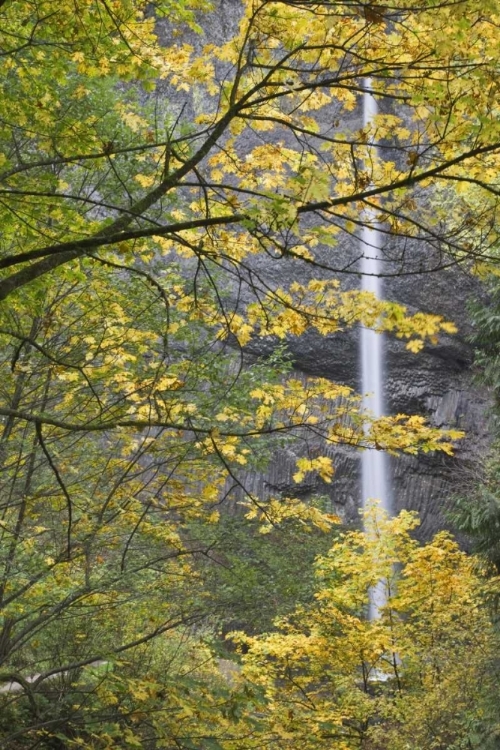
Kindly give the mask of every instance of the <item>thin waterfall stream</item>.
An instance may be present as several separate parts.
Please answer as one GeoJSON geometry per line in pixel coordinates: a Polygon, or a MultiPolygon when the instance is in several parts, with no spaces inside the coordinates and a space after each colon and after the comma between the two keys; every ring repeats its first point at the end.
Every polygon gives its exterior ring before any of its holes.
{"type": "MultiPolygon", "coordinates": [[[[360,340],[361,378],[361,389],[363,396],[363,408],[376,417],[384,415],[384,397],[383,392],[384,380],[384,341],[383,336],[370,329],[362,328],[360,340]]],[[[364,506],[369,499],[378,500],[385,511],[391,515],[392,507],[390,495],[388,471],[388,461],[385,452],[373,448],[362,452],[361,464],[362,472],[362,501],[364,506]]],[[[382,298],[382,281],[379,275],[380,267],[381,236],[374,222],[374,214],[367,211],[365,217],[366,223],[360,237],[362,257],[361,262],[362,290],[370,292],[382,298]]],[[[370,128],[378,111],[377,101],[371,92],[371,79],[365,79],[363,98],[363,126],[370,128]]],[[[376,618],[379,610],[386,602],[385,582],[381,581],[371,592],[369,619],[376,618]]],[[[375,141],[371,144],[376,156],[377,148],[375,141]]]]}

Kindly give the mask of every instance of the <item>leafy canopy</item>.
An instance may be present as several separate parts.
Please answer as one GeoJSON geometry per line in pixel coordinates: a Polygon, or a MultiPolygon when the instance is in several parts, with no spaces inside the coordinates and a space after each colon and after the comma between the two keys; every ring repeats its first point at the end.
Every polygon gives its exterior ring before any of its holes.
{"type": "Polygon", "coordinates": [[[493,630],[481,598],[482,580],[474,570],[474,563],[444,531],[422,547],[410,536],[417,523],[415,516],[403,511],[398,518],[388,519],[375,504],[365,514],[366,531],[345,533],[316,564],[316,603],[298,608],[294,614],[278,622],[278,632],[252,638],[234,635],[251,650],[244,659],[244,676],[266,694],[266,708],[261,714],[262,743],[281,748],[338,748],[342,750],[387,748],[429,750],[437,748],[494,748],[500,720],[495,703],[497,676],[492,668],[498,635],[493,630]],[[370,593],[377,586],[384,586],[386,599],[377,619],[367,619],[370,593]]]}
{"type": "MultiPolygon", "coordinates": [[[[496,0],[452,4],[395,2],[390,9],[353,3],[245,2],[234,36],[196,50],[195,33],[209,9],[199,2],[84,1],[3,0],[0,4],[0,337],[1,341],[0,528],[0,672],[3,682],[17,681],[22,691],[0,694],[9,707],[6,743],[62,743],[100,748],[118,746],[241,747],[240,720],[250,696],[231,699],[204,647],[195,651],[193,631],[217,608],[201,584],[197,559],[210,553],[210,543],[190,534],[194,523],[216,524],[221,506],[237,497],[252,523],[257,518],[269,532],[279,523],[331,527],[333,518],[295,497],[263,496],[248,489],[245,471],[263,466],[275,447],[292,440],[324,439],[333,450],[338,444],[413,453],[420,449],[450,451],[458,433],[435,430],[419,417],[403,415],[378,419],[360,413],[359,396],[342,384],[292,376],[283,360],[251,361],[242,349],[255,338],[297,336],[310,329],[327,336],[356,323],[394,334],[415,350],[454,329],[437,315],[408,312],[404,306],[340,285],[338,273],[357,274],[356,265],[342,261],[339,249],[367,220],[381,223],[389,274],[436,269],[470,258],[484,262],[497,240],[495,222],[499,136],[495,109],[498,7],[496,0]],[[383,107],[371,127],[361,127],[354,116],[368,79],[383,107]],[[429,254],[408,258],[408,242],[425,242],[429,254]],[[280,263],[295,269],[295,281],[285,286],[279,279],[280,263]],[[175,664],[178,652],[186,662],[184,671],[175,664]]],[[[330,455],[302,456],[295,477],[298,483],[313,471],[328,483],[334,469],[330,455]]]]}

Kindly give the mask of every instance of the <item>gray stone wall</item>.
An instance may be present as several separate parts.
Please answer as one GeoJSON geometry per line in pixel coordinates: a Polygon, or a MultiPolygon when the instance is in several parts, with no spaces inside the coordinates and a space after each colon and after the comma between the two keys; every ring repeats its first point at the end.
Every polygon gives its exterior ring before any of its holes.
{"type": "MultiPolygon", "coordinates": [[[[457,428],[465,431],[466,437],[457,443],[455,456],[451,458],[441,454],[424,454],[417,457],[390,458],[393,503],[396,510],[404,508],[418,511],[422,522],[419,533],[426,538],[447,524],[446,515],[454,494],[462,490],[470,474],[487,452],[490,439],[488,416],[491,406],[491,398],[487,391],[474,383],[472,363],[473,353],[466,339],[470,329],[467,313],[467,300],[481,293],[480,284],[467,274],[455,270],[417,276],[394,278],[387,286],[387,297],[406,303],[412,311],[421,310],[444,315],[458,326],[458,334],[441,336],[437,345],[427,345],[418,355],[409,352],[401,341],[385,336],[387,358],[385,392],[388,413],[423,414],[434,425],[445,428],[457,428]]],[[[292,480],[296,455],[289,449],[277,452],[266,475],[250,476],[246,480],[255,492],[293,494],[308,497],[318,494],[328,497],[331,508],[347,521],[356,519],[360,501],[360,453],[350,449],[334,449],[312,443],[302,453],[323,451],[332,457],[336,470],[332,483],[327,485],[319,478],[309,480],[298,486],[292,480]]],[[[359,331],[352,329],[325,338],[313,333],[289,339],[288,344],[297,373],[319,376],[346,383],[359,390],[359,331]]],[[[249,348],[254,355],[265,355],[273,345],[271,341],[255,341],[249,348]]],[[[281,273],[282,284],[288,281],[281,273]]]]}
{"type": "MultiPolygon", "coordinates": [[[[467,340],[469,329],[467,301],[481,294],[480,283],[459,265],[447,270],[428,271],[449,263],[434,246],[412,244],[387,236],[384,249],[387,258],[386,272],[395,275],[385,281],[385,298],[403,302],[412,313],[418,310],[443,315],[458,326],[456,336],[441,336],[437,345],[428,345],[417,355],[407,351],[401,341],[386,337],[386,402],[389,413],[424,414],[434,425],[464,429],[467,437],[458,444],[454,459],[438,454],[391,460],[392,490],[395,509],[416,509],[422,518],[421,535],[427,537],[446,523],[446,514],[453,494],[463,489],[465,477],[485,454],[489,443],[488,413],[492,405],[488,393],[473,382],[472,352],[467,340]]],[[[349,449],[333,449],[316,444],[301,447],[304,452],[325,452],[331,455],[337,470],[333,482],[326,485],[319,477],[297,485],[292,481],[297,456],[289,447],[273,455],[267,473],[250,473],[244,478],[249,490],[258,494],[278,493],[299,495],[306,498],[318,494],[327,497],[332,509],[348,521],[356,518],[360,500],[360,453],[349,449]]],[[[287,344],[297,374],[321,376],[360,388],[358,330],[349,330],[324,338],[314,333],[287,340],[287,344]]],[[[187,32],[184,39],[200,51],[206,43],[222,43],[236,31],[240,10],[238,0],[220,0],[212,13],[200,18],[205,33],[198,35],[187,32]]],[[[319,275],[316,269],[285,259],[275,260],[264,256],[251,260],[254,273],[271,286],[285,286],[296,278],[302,281],[319,275]]],[[[323,277],[339,277],[346,288],[357,287],[356,261],[361,251],[354,239],[345,238],[338,247],[325,249],[319,259],[336,271],[323,272],[323,277]]],[[[169,96],[169,108],[187,118],[214,105],[195,88],[191,97],[159,87],[160,96],[169,96]]],[[[268,339],[252,341],[247,350],[248,356],[266,356],[278,343],[268,339]]],[[[344,132],[361,127],[361,112],[357,111],[341,126],[344,132]]],[[[161,21],[160,37],[166,45],[172,42],[167,21],[161,21]]],[[[322,111],[318,117],[331,120],[332,112],[322,111]]],[[[247,289],[240,298],[248,301],[253,293],[247,289]]]]}

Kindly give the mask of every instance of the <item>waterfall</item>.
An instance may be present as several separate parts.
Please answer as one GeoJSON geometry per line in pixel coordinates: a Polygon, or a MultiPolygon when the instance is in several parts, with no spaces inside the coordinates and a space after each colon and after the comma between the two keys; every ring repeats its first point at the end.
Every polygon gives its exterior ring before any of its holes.
{"type": "MultiPolygon", "coordinates": [[[[363,407],[377,417],[384,415],[383,381],[384,369],[384,343],[382,335],[362,327],[360,344],[361,372],[361,388],[363,396],[363,407]]],[[[391,514],[391,504],[388,477],[388,462],[385,452],[374,449],[362,451],[362,497],[363,505],[370,499],[377,499],[387,513],[391,514]]],[[[362,289],[373,293],[378,297],[382,297],[382,282],[379,276],[380,262],[381,236],[374,223],[374,215],[367,210],[364,218],[371,226],[364,225],[360,238],[362,257],[361,261],[362,289]]],[[[371,79],[365,79],[363,99],[363,127],[369,127],[378,111],[376,98],[371,94],[371,79]]],[[[379,608],[386,603],[385,585],[382,580],[371,592],[370,619],[376,618],[379,608]]],[[[373,143],[373,150],[376,155],[376,143],[373,143]]]]}

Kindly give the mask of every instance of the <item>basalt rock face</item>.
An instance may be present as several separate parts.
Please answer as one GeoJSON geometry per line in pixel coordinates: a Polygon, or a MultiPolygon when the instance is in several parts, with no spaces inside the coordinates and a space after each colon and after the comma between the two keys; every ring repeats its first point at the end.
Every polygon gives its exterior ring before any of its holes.
{"type": "MultiPolygon", "coordinates": [[[[408,351],[403,341],[385,335],[385,405],[388,414],[423,414],[434,426],[463,430],[466,437],[457,442],[455,454],[452,458],[440,453],[390,459],[389,465],[393,507],[396,512],[404,508],[417,511],[421,520],[419,535],[427,539],[441,528],[449,526],[447,515],[456,494],[463,492],[487,452],[490,441],[488,418],[492,404],[490,394],[474,380],[473,351],[469,342],[471,327],[468,311],[468,302],[484,295],[480,281],[460,267],[415,274],[420,267],[438,267],[444,259],[433,257],[433,250],[423,244],[405,248],[406,262],[401,264],[396,241],[387,238],[382,249],[383,257],[390,259],[383,268],[387,274],[395,273],[384,281],[384,297],[404,304],[410,313],[419,311],[441,315],[456,325],[458,332],[454,335],[441,335],[437,343],[427,345],[417,354],[408,351]]],[[[304,498],[320,495],[327,497],[332,509],[348,522],[356,520],[361,502],[361,468],[360,453],[350,449],[331,448],[312,443],[303,452],[331,455],[336,470],[332,483],[327,485],[319,477],[297,486],[292,480],[297,456],[290,450],[275,454],[267,475],[247,477],[252,489],[258,492],[299,495],[304,498]]],[[[348,329],[327,338],[313,332],[288,339],[287,345],[297,374],[323,377],[361,389],[359,329],[348,329]]],[[[269,284],[286,286],[297,278],[302,282],[319,274],[309,267],[301,268],[287,259],[277,261],[261,258],[256,263],[258,273],[269,284]]],[[[340,268],[352,269],[361,251],[358,242],[350,241],[324,251],[320,262],[340,268]]],[[[273,348],[273,341],[255,340],[249,348],[253,355],[265,355],[273,348]]],[[[338,273],[332,275],[340,280],[343,287],[352,288],[360,284],[357,275],[338,273]]]]}
{"type": "MultiPolygon", "coordinates": [[[[441,315],[456,324],[459,332],[453,336],[442,335],[436,345],[428,345],[418,354],[410,353],[401,341],[386,336],[385,400],[388,413],[423,414],[435,426],[463,429],[467,436],[458,443],[454,458],[439,454],[390,459],[393,507],[397,511],[404,508],[417,510],[421,518],[420,535],[425,539],[447,524],[446,515],[454,495],[462,490],[465,482],[486,452],[490,441],[488,422],[491,400],[487,391],[474,383],[472,366],[473,352],[467,341],[470,329],[467,311],[467,301],[482,294],[480,282],[458,266],[448,270],[433,270],[448,264],[445,258],[436,257],[435,250],[424,245],[400,246],[397,239],[386,236],[383,244],[384,270],[388,275],[384,285],[384,297],[405,304],[410,312],[422,311],[441,315]]],[[[361,500],[360,453],[351,449],[310,444],[299,454],[289,447],[274,454],[266,472],[247,474],[244,478],[247,489],[257,495],[280,494],[311,498],[318,495],[327,497],[330,508],[348,522],[357,519],[361,500]],[[309,478],[299,486],[292,480],[296,459],[305,452],[332,456],[336,471],[331,485],[318,478],[309,478]]],[[[351,329],[327,337],[311,332],[299,337],[288,337],[287,348],[298,376],[321,376],[360,389],[359,331],[351,329]]],[[[269,287],[286,286],[297,279],[303,282],[310,278],[339,278],[344,288],[358,287],[357,260],[364,251],[355,239],[340,241],[338,247],[325,249],[319,259],[335,271],[322,271],[286,258],[255,257],[248,261],[254,273],[269,287]]],[[[200,52],[205,44],[223,43],[236,32],[241,7],[238,0],[222,0],[212,13],[202,18],[203,35],[188,34],[185,40],[200,52]]],[[[213,101],[200,99],[195,88],[186,102],[184,95],[167,90],[171,112],[190,118],[213,107],[213,101]]],[[[268,356],[279,342],[268,339],[255,339],[246,348],[248,358],[268,356]]],[[[344,133],[361,127],[361,106],[342,127],[344,133]]],[[[160,37],[166,45],[172,41],[167,24],[163,21],[160,25],[160,37]]],[[[240,302],[252,300],[252,289],[242,290],[239,286],[237,294],[240,302]]],[[[332,117],[327,111],[318,112],[319,119],[332,117]]]]}
{"type": "MultiPolygon", "coordinates": [[[[420,534],[424,539],[448,525],[446,515],[455,494],[461,491],[488,448],[490,437],[488,422],[491,399],[487,391],[474,382],[472,364],[473,354],[467,339],[470,329],[467,313],[467,300],[482,293],[479,283],[466,274],[456,270],[424,275],[394,278],[386,284],[386,297],[404,303],[412,312],[418,310],[440,314],[457,324],[458,332],[455,336],[442,336],[436,345],[428,345],[418,354],[410,353],[401,341],[385,336],[386,365],[385,400],[388,413],[423,414],[436,426],[464,430],[467,436],[457,443],[455,457],[448,457],[443,454],[428,454],[415,457],[391,458],[390,467],[393,505],[396,512],[403,508],[417,511],[421,519],[420,534]]],[[[361,499],[360,476],[360,453],[349,449],[335,449],[313,444],[307,448],[312,453],[323,451],[332,457],[336,470],[332,483],[328,485],[318,478],[297,486],[292,479],[296,457],[291,450],[276,453],[267,474],[247,477],[252,490],[265,493],[274,492],[311,497],[316,494],[328,497],[332,510],[348,521],[356,520],[361,499]]],[[[313,333],[287,340],[296,373],[323,377],[348,384],[359,390],[359,331],[349,330],[325,338],[313,333]]],[[[254,341],[250,348],[254,355],[267,353],[273,342],[254,341]]],[[[281,283],[287,284],[287,268],[281,267],[281,283]]]]}

